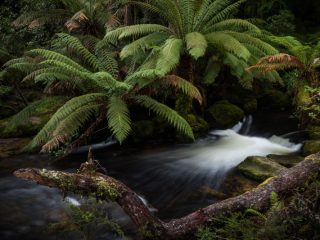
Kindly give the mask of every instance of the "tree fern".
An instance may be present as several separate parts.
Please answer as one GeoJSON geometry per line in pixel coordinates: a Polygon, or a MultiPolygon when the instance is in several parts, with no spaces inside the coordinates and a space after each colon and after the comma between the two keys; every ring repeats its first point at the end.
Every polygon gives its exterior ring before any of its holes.
{"type": "Polygon", "coordinates": [[[140,49],[147,50],[150,54],[138,69],[143,70],[150,68],[154,68],[166,74],[179,66],[181,56],[187,53],[196,60],[206,55],[220,56],[229,53],[234,55],[250,65],[255,56],[259,58],[257,48],[266,54],[274,54],[278,52],[269,43],[270,39],[264,37],[261,30],[251,22],[246,20],[233,18],[240,6],[246,0],[201,0],[203,1],[193,0],[189,1],[185,0],[152,0],[146,1],[142,0],[126,1],[126,3],[130,3],[157,14],[168,24],[163,25],[155,24],[141,24],[128,26],[116,29],[107,33],[104,39],[115,44],[121,40],[131,38],[131,42],[123,47],[120,58],[125,59],[129,58],[134,54],[139,53],[140,49]],[[163,39],[150,48],[149,40],[156,34],[162,34],[163,32],[167,39],[163,45],[163,39]]]}

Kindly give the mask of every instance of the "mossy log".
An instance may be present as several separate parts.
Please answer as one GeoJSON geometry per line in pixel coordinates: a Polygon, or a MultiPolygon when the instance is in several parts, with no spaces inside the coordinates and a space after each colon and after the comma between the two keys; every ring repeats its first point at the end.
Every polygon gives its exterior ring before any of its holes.
{"type": "Polygon", "coordinates": [[[65,191],[85,195],[94,195],[101,199],[116,201],[124,210],[132,220],[146,239],[177,239],[184,238],[188,235],[193,234],[198,228],[207,224],[213,217],[217,217],[231,212],[242,211],[249,208],[253,208],[259,210],[264,210],[268,208],[270,204],[270,198],[272,191],[281,194],[290,194],[292,189],[301,186],[313,176],[319,173],[320,169],[320,153],[306,157],[306,159],[292,168],[281,171],[278,176],[269,179],[257,187],[243,194],[208,206],[181,218],[165,222],[153,215],[143,203],[135,192],[121,182],[111,177],[91,170],[95,170],[89,166],[93,163],[92,159],[85,163],[80,169],[79,173],[71,173],[42,169],[21,169],[14,172],[14,175],[20,178],[33,181],[39,184],[51,187],[57,187],[65,191]]]}

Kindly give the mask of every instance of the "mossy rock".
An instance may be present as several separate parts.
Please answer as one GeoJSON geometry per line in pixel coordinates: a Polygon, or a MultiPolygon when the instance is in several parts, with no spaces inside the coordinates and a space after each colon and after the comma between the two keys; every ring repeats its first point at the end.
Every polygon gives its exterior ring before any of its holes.
{"type": "Polygon", "coordinates": [[[231,171],[226,178],[219,189],[229,197],[234,197],[242,194],[246,192],[251,190],[259,185],[260,182],[246,176],[242,174],[238,171],[231,171]]]}
{"type": "Polygon", "coordinates": [[[309,139],[316,140],[320,140],[320,126],[316,125],[309,125],[307,128],[309,137],[311,138],[309,139]]]}
{"type": "Polygon", "coordinates": [[[226,99],[231,103],[241,107],[246,113],[252,113],[256,112],[258,107],[258,103],[257,99],[251,92],[247,91],[241,91],[238,89],[231,89],[225,97],[225,99],[226,99]]]}
{"type": "Polygon", "coordinates": [[[247,158],[242,162],[242,163],[237,166],[237,170],[244,174],[245,175],[256,180],[263,181],[271,177],[275,176],[281,171],[287,168],[283,166],[276,162],[271,160],[270,158],[257,156],[252,156],[247,158]]]}
{"type": "Polygon", "coordinates": [[[12,124],[12,120],[15,116],[0,120],[0,138],[8,138],[23,137],[27,137],[32,136],[39,132],[43,126],[47,123],[56,110],[64,104],[67,98],[56,97],[54,101],[49,101],[42,104],[37,107],[33,112],[31,116],[24,121],[17,124],[12,124]]]}
{"type": "Polygon", "coordinates": [[[288,168],[292,167],[296,165],[305,159],[301,156],[291,155],[279,155],[271,154],[267,156],[267,157],[283,166],[288,167],[288,168]]]}
{"type": "Polygon", "coordinates": [[[186,120],[190,125],[195,135],[200,135],[208,132],[208,131],[210,127],[208,123],[202,118],[199,116],[192,114],[187,114],[185,117],[186,120]]]}
{"type": "Polygon", "coordinates": [[[297,89],[297,93],[296,93],[294,101],[296,106],[307,106],[311,104],[312,102],[310,92],[306,90],[307,85],[302,85],[297,89]]]}
{"type": "Polygon", "coordinates": [[[262,97],[259,101],[259,106],[261,105],[262,108],[267,109],[273,109],[277,110],[286,109],[290,107],[291,106],[291,102],[289,96],[284,92],[277,90],[274,89],[265,91],[262,97]]]}
{"type": "Polygon", "coordinates": [[[304,143],[303,150],[303,155],[306,156],[316,153],[320,152],[320,140],[309,140],[304,143]]]}
{"type": "Polygon", "coordinates": [[[244,112],[242,109],[235,105],[225,100],[216,103],[211,106],[207,111],[207,117],[209,122],[213,127],[220,128],[227,128],[233,126],[244,118],[244,112]]]}

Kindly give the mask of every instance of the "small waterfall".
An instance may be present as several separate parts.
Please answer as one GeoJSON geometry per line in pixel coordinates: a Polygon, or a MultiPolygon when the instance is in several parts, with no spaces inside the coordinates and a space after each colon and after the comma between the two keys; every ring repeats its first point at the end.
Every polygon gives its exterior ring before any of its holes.
{"type": "Polygon", "coordinates": [[[160,152],[155,154],[148,154],[133,163],[134,167],[138,173],[136,173],[132,181],[136,183],[136,187],[143,190],[149,198],[149,200],[158,208],[169,208],[173,206],[178,213],[177,207],[183,208],[183,201],[199,190],[202,186],[206,186],[217,189],[223,181],[227,173],[234,168],[249,156],[265,156],[269,154],[277,154],[284,155],[291,154],[297,151],[301,148],[301,144],[296,144],[291,142],[287,139],[273,135],[270,139],[254,136],[247,136],[242,134],[249,134],[253,118],[249,116],[232,128],[225,130],[215,130],[210,132],[206,138],[200,140],[193,144],[170,150],[160,152]],[[154,196],[158,196],[154,199],[150,199],[154,196]],[[160,194],[161,190],[164,193],[160,194]]]}

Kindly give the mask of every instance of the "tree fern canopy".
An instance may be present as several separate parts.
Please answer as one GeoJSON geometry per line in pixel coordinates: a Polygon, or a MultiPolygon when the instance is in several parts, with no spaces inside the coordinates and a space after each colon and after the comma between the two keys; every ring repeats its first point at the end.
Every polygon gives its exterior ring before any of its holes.
{"type": "Polygon", "coordinates": [[[121,52],[121,57],[124,59],[129,58],[140,49],[147,50],[154,56],[151,59],[143,64],[163,72],[164,75],[169,73],[179,65],[182,57],[188,54],[196,60],[206,55],[223,55],[227,53],[232,54],[242,62],[244,68],[248,67],[249,61],[253,56],[258,58],[262,56],[252,49],[251,45],[265,52],[272,54],[277,53],[277,50],[264,41],[262,31],[252,23],[246,20],[234,18],[236,12],[244,0],[210,0],[206,1],[164,0],[152,1],[135,0],[131,1],[127,0],[126,4],[132,4],[146,10],[159,15],[169,25],[151,24],[141,24],[121,27],[107,33],[104,39],[112,43],[131,37],[132,42],[124,46],[121,52]],[[153,39],[157,34],[161,35],[157,42],[153,39]],[[155,48],[159,53],[157,56],[153,53],[155,48]],[[153,63],[150,65],[153,58],[153,63]]]}
{"type": "MultiPolygon", "coordinates": [[[[46,85],[46,88],[53,88],[58,84],[73,84],[79,93],[59,109],[32,141],[29,147],[43,146],[42,151],[51,151],[61,146],[66,146],[80,135],[86,128],[90,122],[94,122],[98,118],[105,118],[108,123],[108,127],[117,140],[122,143],[131,132],[131,123],[129,111],[129,105],[136,103],[145,106],[161,116],[181,132],[192,138],[192,131],[188,123],[173,110],[150,97],[144,96],[141,101],[136,101],[135,95],[147,88],[152,88],[159,92],[163,91],[162,86],[174,88],[202,103],[202,97],[197,88],[185,80],[176,76],[165,76],[162,66],[172,69],[179,63],[179,54],[183,44],[181,39],[171,38],[166,41],[166,46],[162,50],[155,66],[162,70],[153,69],[137,70],[122,80],[115,73],[120,74],[115,60],[110,51],[106,45],[102,46],[99,41],[93,41],[95,46],[90,45],[86,47],[80,39],[61,32],[55,42],[58,46],[64,47],[66,51],[58,51],[42,49],[34,49],[27,52],[26,57],[13,60],[7,63],[7,67],[24,70],[25,74],[24,81],[32,80],[46,85]]],[[[149,41],[152,45],[156,37],[165,35],[157,33],[150,38],[141,40],[144,42],[149,41]]],[[[32,104],[19,114],[25,115],[33,105],[32,104]]]]}

